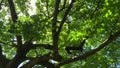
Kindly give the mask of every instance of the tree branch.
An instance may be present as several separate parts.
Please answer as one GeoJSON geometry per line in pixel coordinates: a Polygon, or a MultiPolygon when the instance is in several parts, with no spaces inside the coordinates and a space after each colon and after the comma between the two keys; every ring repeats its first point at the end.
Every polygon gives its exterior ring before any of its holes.
{"type": "Polygon", "coordinates": [[[31,48],[30,46],[33,44],[30,42],[26,44],[24,44],[21,46],[17,46],[17,52],[15,56],[6,66],[6,68],[17,68],[20,63],[26,60],[26,55],[29,51],[31,48]]]}
{"type": "Polygon", "coordinates": [[[66,19],[66,18],[72,7],[74,2],[76,1],[74,0],[72,0],[70,4],[65,12],[64,16],[58,29],[57,33],[58,37],[60,33],[63,25],[66,19]]]}
{"type": "Polygon", "coordinates": [[[54,57],[57,57],[58,53],[58,36],[56,35],[57,23],[57,18],[59,11],[59,6],[60,0],[56,0],[54,13],[53,14],[52,27],[52,36],[53,40],[54,52],[53,51],[54,57]]]}
{"type": "Polygon", "coordinates": [[[85,39],[81,41],[80,42],[79,46],[75,47],[77,46],[67,47],[64,49],[66,50],[68,54],[73,54],[69,51],[72,50],[78,50],[82,52],[83,51],[83,47],[85,43],[86,39],[85,39]]]}
{"type": "MultiPolygon", "coordinates": [[[[12,68],[16,67],[22,62],[25,60],[26,60],[26,54],[30,51],[28,50],[35,49],[37,47],[44,47],[49,49],[53,49],[54,48],[50,46],[52,45],[44,44],[32,44],[31,42],[27,42],[25,43],[21,46],[18,46],[17,49],[17,54],[16,55],[7,66],[8,68],[12,68]]],[[[48,57],[48,56],[47,55],[47,57],[48,57]]]]}
{"type": "Polygon", "coordinates": [[[17,14],[15,10],[15,6],[14,5],[13,0],[8,0],[9,5],[11,13],[12,20],[15,24],[16,23],[18,18],[17,14]]]}
{"type": "Polygon", "coordinates": [[[57,25],[56,25],[58,13],[59,13],[59,6],[60,0],[56,0],[55,9],[53,14],[53,18],[52,23],[53,21],[52,26],[52,31],[54,37],[56,31],[57,25]]]}
{"type": "Polygon", "coordinates": [[[21,36],[17,36],[17,45],[20,45],[21,47],[22,43],[22,37],[21,36]]]}
{"type": "Polygon", "coordinates": [[[59,29],[58,27],[58,31],[56,31],[57,27],[56,22],[57,22],[57,18],[59,11],[59,6],[60,0],[57,0],[56,3],[55,11],[54,11],[53,24],[53,31],[52,29],[53,33],[52,31],[53,36],[53,40],[54,50],[54,56],[55,60],[59,59],[60,57],[59,56],[58,49],[58,45],[59,35],[62,27],[65,21],[68,14],[72,7],[74,1],[75,3],[75,0],[72,0],[72,1],[66,11],[64,15],[63,20],[62,19],[59,29]]]}
{"type": "Polygon", "coordinates": [[[53,46],[48,44],[32,44],[31,48],[34,49],[38,47],[45,47],[43,48],[48,49],[53,50],[53,46]]]}
{"type": "MultiPolygon", "coordinates": [[[[15,10],[15,8],[13,0],[8,0],[9,5],[11,14],[12,19],[13,23],[16,23],[18,18],[17,14],[15,10]]],[[[16,36],[18,45],[22,45],[22,37],[19,36],[21,35],[18,35],[16,36]]]]}
{"type": "Polygon", "coordinates": [[[44,55],[43,56],[37,57],[33,59],[26,64],[21,67],[22,68],[31,68],[35,65],[40,63],[44,61],[50,61],[48,60],[52,57],[50,57],[50,53],[44,55]],[[42,59],[41,60],[41,58],[42,58],[42,59]]]}
{"type": "Polygon", "coordinates": [[[48,61],[41,61],[39,64],[44,66],[48,68],[55,68],[55,65],[53,64],[48,61]]]}
{"type": "Polygon", "coordinates": [[[0,43],[0,68],[6,68],[4,67],[8,64],[6,63],[9,63],[10,60],[5,57],[7,56],[4,56],[2,52],[2,47],[0,43]]]}
{"type": "Polygon", "coordinates": [[[109,44],[114,40],[120,35],[120,31],[117,32],[112,35],[101,44],[100,44],[98,48],[92,50],[85,53],[84,54],[74,58],[71,58],[67,60],[63,61],[59,64],[58,65],[57,67],[59,67],[66,64],[71,63],[75,61],[76,61],[88,58],[89,56],[93,55],[102,49],[109,44]]]}

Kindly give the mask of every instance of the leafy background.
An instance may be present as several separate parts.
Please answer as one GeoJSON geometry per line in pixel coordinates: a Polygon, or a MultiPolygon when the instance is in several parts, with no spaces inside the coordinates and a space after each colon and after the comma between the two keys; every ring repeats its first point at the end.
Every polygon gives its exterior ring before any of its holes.
{"type": "MultiPolygon", "coordinates": [[[[84,45],[84,50],[87,51],[91,50],[95,48],[100,44],[107,38],[108,38],[110,34],[112,34],[116,32],[120,29],[120,20],[119,15],[120,17],[120,10],[119,3],[120,5],[120,0],[88,0],[90,1],[84,0],[76,0],[73,7],[70,12],[64,25],[62,29],[62,31],[60,35],[59,46],[59,51],[62,56],[67,59],[68,58],[72,57],[76,54],[80,54],[80,51],[75,51],[74,54],[71,55],[66,53],[65,48],[67,46],[77,46],[80,44],[79,41],[84,39],[87,37],[89,37],[86,42],[85,47],[84,45]],[[71,19],[68,18],[72,17],[71,18],[71,19]],[[98,4],[99,2],[99,6],[98,4]]],[[[52,44],[52,33],[51,29],[52,24],[51,22],[53,14],[52,15],[54,8],[55,0],[37,0],[35,4],[36,8],[35,10],[30,4],[30,1],[28,0],[14,0],[16,9],[19,16],[18,23],[16,24],[11,24],[12,20],[11,22],[10,12],[8,6],[7,0],[4,0],[4,2],[2,6],[1,4],[2,9],[0,11],[0,43],[2,43],[3,51],[7,58],[11,59],[15,56],[16,52],[16,48],[12,47],[12,40],[15,40],[15,35],[22,35],[23,37],[23,41],[29,40],[30,38],[34,37],[33,40],[36,43],[47,43],[52,44]],[[34,10],[37,12],[35,14],[31,15],[29,15],[31,14],[27,11],[34,10]]],[[[96,54],[84,60],[68,64],[61,67],[62,68],[119,68],[120,66],[120,37],[118,37],[118,38],[102,50],[96,54]]],[[[37,55],[36,52],[39,54],[46,54],[51,51],[42,48],[36,48],[38,49],[30,50],[30,52],[26,55],[29,56],[34,57],[37,55]]],[[[58,20],[59,20],[57,25],[60,25],[59,21],[62,19],[65,11],[65,8],[63,11],[59,13],[58,20]]],[[[61,2],[60,6],[62,7],[63,4],[63,0],[61,0],[61,2]]],[[[69,0],[67,0],[67,7],[66,5],[67,8],[69,4],[69,0]]],[[[34,67],[37,68],[37,67],[38,66],[34,67]]]]}

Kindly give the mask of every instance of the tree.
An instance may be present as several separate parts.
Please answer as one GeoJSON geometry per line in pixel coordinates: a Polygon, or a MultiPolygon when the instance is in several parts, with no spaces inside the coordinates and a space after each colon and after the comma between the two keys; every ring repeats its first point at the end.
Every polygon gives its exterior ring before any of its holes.
{"type": "Polygon", "coordinates": [[[13,0],[1,0],[0,3],[0,9],[1,7],[0,14],[0,47],[0,68],[33,68],[41,67],[54,68],[67,68],[69,65],[69,68],[75,67],[79,68],[89,68],[92,64],[94,68],[100,67],[105,68],[112,67],[116,67],[120,66],[120,53],[119,55],[120,49],[120,17],[119,19],[120,13],[119,0],[88,0],[90,1],[84,0],[35,0],[35,6],[31,6],[31,4],[30,4],[32,0],[13,0]],[[31,15],[31,12],[35,12],[33,13],[31,15]]]}

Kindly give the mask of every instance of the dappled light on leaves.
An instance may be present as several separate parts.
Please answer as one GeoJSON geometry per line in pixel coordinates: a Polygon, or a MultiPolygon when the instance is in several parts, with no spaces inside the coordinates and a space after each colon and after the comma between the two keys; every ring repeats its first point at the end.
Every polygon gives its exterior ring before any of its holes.
{"type": "Polygon", "coordinates": [[[54,68],[119,68],[120,66],[120,10],[119,3],[120,5],[120,0],[0,0],[0,68],[54,68]]]}

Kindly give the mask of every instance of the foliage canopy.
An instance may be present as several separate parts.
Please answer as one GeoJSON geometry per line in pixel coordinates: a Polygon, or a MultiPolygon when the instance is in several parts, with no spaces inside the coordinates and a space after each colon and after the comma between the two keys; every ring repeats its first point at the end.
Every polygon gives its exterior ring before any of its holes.
{"type": "Polygon", "coordinates": [[[119,3],[120,5],[120,0],[1,0],[0,3],[0,68],[18,68],[16,67],[23,68],[45,68],[43,67],[52,68],[105,68],[114,68],[120,67],[120,14],[120,10],[119,3]]]}

